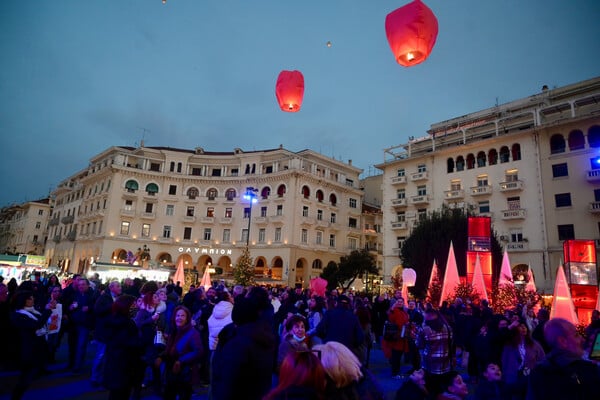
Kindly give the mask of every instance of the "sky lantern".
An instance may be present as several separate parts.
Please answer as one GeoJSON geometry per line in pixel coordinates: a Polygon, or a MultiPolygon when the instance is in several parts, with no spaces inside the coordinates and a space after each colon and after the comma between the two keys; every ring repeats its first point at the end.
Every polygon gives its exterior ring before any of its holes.
{"type": "Polygon", "coordinates": [[[419,64],[426,60],[430,54],[435,44],[438,32],[438,23],[437,19],[431,10],[420,0],[415,0],[389,13],[386,18],[385,25],[386,35],[391,49],[398,63],[403,66],[408,67],[419,64]]]}
{"type": "Polygon", "coordinates": [[[287,112],[297,112],[300,110],[302,103],[304,91],[304,78],[301,72],[296,70],[292,71],[282,70],[279,75],[276,84],[276,96],[281,110],[287,112]]]}
{"type": "Polygon", "coordinates": [[[404,299],[407,300],[408,298],[408,287],[412,287],[415,286],[416,280],[417,275],[415,270],[410,268],[405,268],[402,272],[403,285],[402,286],[402,294],[404,299]]]}
{"type": "Polygon", "coordinates": [[[452,242],[451,242],[443,281],[442,292],[440,298],[440,302],[439,306],[441,306],[443,302],[447,298],[451,296],[454,292],[456,288],[460,283],[460,279],[459,275],[455,256],[452,242]]]}

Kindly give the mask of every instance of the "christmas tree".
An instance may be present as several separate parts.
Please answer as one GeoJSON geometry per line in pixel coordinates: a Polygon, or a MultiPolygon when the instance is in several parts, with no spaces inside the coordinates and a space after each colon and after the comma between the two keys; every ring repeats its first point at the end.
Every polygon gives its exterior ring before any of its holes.
{"type": "Polygon", "coordinates": [[[247,286],[253,285],[255,282],[254,277],[253,264],[253,260],[250,254],[248,247],[246,247],[243,251],[241,256],[238,262],[233,271],[234,280],[236,284],[247,286]]]}

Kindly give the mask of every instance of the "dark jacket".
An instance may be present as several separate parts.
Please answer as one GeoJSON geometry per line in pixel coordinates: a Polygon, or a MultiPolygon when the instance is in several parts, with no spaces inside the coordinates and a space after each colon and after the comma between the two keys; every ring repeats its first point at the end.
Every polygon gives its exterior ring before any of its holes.
{"type": "Polygon", "coordinates": [[[365,335],[358,319],[351,310],[341,307],[337,307],[326,312],[323,318],[316,329],[316,333],[324,342],[335,341],[343,344],[351,350],[359,359],[364,364],[364,355],[361,355],[360,348],[365,339],[365,335]]]}
{"type": "Polygon", "coordinates": [[[167,382],[171,383],[184,382],[189,384],[194,383],[194,379],[197,375],[196,367],[202,356],[203,352],[203,348],[199,332],[190,325],[182,329],[184,330],[181,333],[173,332],[170,337],[165,350],[159,357],[166,363],[166,376],[167,382]],[[177,375],[172,372],[173,366],[178,360],[181,365],[181,370],[177,375]]]}
{"type": "Polygon", "coordinates": [[[75,293],[74,299],[77,303],[77,308],[71,311],[71,317],[70,315],[71,322],[76,325],[83,326],[91,330],[94,326],[94,309],[95,299],[93,290],[90,289],[83,293],[79,292],[75,293]],[[84,311],[84,307],[87,307],[87,311],[84,311]]]}
{"type": "Polygon", "coordinates": [[[139,380],[138,374],[142,363],[141,359],[142,349],[141,342],[138,333],[138,328],[132,319],[122,316],[110,316],[106,322],[106,328],[109,334],[108,336],[106,352],[106,361],[104,373],[104,386],[108,389],[116,389],[130,387],[139,380]]]}
{"type": "Polygon", "coordinates": [[[111,315],[111,311],[113,303],[114,302],[110,291],[106,290],[99,297],[96,301],[94,307],[95,325],[94,338],[98,341],[105,344],[108,340],[109,334],[109,330],[106,326],[106,324],[111,315]]]}
{"type": "Polygon", "coordinates": [[[219,335],[219,342],[212,361],[213,374],[212,387],[214,400],[260,400],[271,388],[273,367],[276,347],[276,340],[269,325],[260,320],[246,323],[237,327],[232,323],[223,328],[219,335]]]}
{"type": "Polygon", "coordinates": [[[426,390],[422,389],[408,377],[403,383],[396,393],[395,400],[424,400],[427,398],[427,394],[426,390]]]}
{"type": "MultiPolygon", "coordinates": [[[[37,336],[36,331],[45,325],[52,311],[44,309],[41,312],[40,316],[36,316],[35,320],[16,311],[11,314],[11,322],[17,333],[20,345],[20,361],[22,366],[43,365],[47,355],[47,344],[44,336],[37,336]]],[[[4,327],[0,329],[6,329],[4,327]]]]}
{"type": "Polygon", "coordinates": [[[529,376],[529,381],[527,395],[527,400],[562,400],[566,399],[575,400],[590,400],[598,398],[598,390],[600,387],[600,367],[592,362],[574,357],[567,353],[556,350],[552,350],[547,356],[545,360],[539,364],[534,368],[529,376]]]}

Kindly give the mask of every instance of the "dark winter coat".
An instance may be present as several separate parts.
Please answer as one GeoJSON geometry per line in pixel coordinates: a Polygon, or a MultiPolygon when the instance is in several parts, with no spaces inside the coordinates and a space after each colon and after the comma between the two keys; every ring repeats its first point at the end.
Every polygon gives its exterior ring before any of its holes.
{"type": "Polygon", "coordinates": [[[20,362],[22,366],[31,366],[37,364],[42,365],[46,359],[47,353],[47,345],[45,336],[37,336],[36,331],[45,325],[51,313],[51,311],[44,308],[40,316],[36,315],[37,319],[35,320],[16,311],[11,314],[11,322],[17,333],[20,346],[20,362]]]}
{"type": "Polygon", "coordinates": [[[99,296],[95,303],[94,307],[95,327],[94,334],[94,338],[98,341],[102,343],[107,343],[109,336],[109,330],[106,326],[106,324],[111,315],[111,311],[113,303],[114,302],[110,291],[106,290],[103,294],[99,296]]]}
{"type": "Polygon", "coordinates": [[[365,339],[365,335],[358,319],[351,310],[342,307],[338,307],[326,312],[323,318],[317,327],[316,332],[317,336],[323,339],[323,342],[335,341],[343,344],[351,350],[359,359],[363,363],[365,362],[363,354],[361,355],[360,349],[365,339]]]}
{"type": "Polygon", "coordinates": [[[134,321],[130,318],[123,316],[110,316],[106,323],[106,327],[109,333],[107,342],[106,354],[105,352],[106,360],[103,385],[107,388],[112,390],[134,386],[132,385],[140,379],[138,375],[142,365],[141,355],[142,353],[142,346],[138,333],[138,329],[134,321]]]}

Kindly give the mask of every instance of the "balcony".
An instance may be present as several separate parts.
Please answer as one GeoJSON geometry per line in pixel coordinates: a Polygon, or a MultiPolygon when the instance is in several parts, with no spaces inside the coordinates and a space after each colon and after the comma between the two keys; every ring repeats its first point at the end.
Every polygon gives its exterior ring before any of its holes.
{"type": "Polygon", "coordinates": [[[214,223],[214,217],[210,216],[204,216],[200,218],[200,221],[201,223],[212,224],[214,223]]]}
{"type": "Polygon", "coordinates": [[[529,249],[529,244],[530,243],[522,241],[524,242],[511,242],[506,245],[506,250],[509,251],[528,251],[529,249]]]}
{"type": "Polygon", "coordinates": [[[410,203],[415,205],[422,204],[428,204],[430,200],[428,195],[420,195],[418,196],[412,196],[410,199],[410,203]]]}
{"type": "Polygon", "coordinates": [[[258,225],[262,225],[267,224],[267,217],[262,216],[258,216],[253,218],[253,222],[258,225]]]}
{"type": "Polygon", "coordinates": [[[282,215],[271,215],[273,216],[269,216],[269,221],[273,223],[280,223],[280,224],[284,222],[284,216],[282,215]]]}
{"type": "Polygon", "coordinates": [[[406,221],[394,221],[390,224],[392,225],[392,229],[396,229],[403,230],[407,229],[407,225],[406,221]]]}
{"type": "Polygon", "coordinates": [[[406,198],[395,198],[397,199],[392,199],[392,206],[397,207],[405,207],[407,206],[407,202],[406,198]]]}
{"type": "Polygon", "coordinates": [[[429,179],[428,178],[428,173],[427,171],[423,171],[423,172],[412,173],[410,176],[410,180],[413,182],[425,180],[429,179]]]}
{"type": "Polygon", "coordinates": [[[586,178],[588,182],[596,182],[600,181],[600,169],[596,169],[592,170],[588,170],[587,173],[586,178]]]}
{"type": "Polygon", "coordinates": [[[49,222],[49,226],[53,226],[58,225],[60,221],[58,217],[56,217],[52,218],[49,222]]]}
{"type": "Polygon", "coordinates": [[[406,182],[406,176],[396,176],[391,179],[391,182],[393,185],[398,184],[405,184],[406,182]]]}
{"type": "Polygon", "coordinates": [[[526,209],[513,209],[509,210],[502,210],[502,219],[504,220],[508,220],[525,219],[526,217],[526,209]]]}
{"type": "Polygon", "coordinates": [[[61,241],[61,237],[60,235],[56,235],[53,237],[53,241],[56,243],[59,243],[61,241]]]}
{"type": "Polygon", "coordinates": [[[600,213],[600,201],[594,201],[596,202],[591,202],[589,205],[589,211],[594,214],[600,213]]]}
{"type": "Polygon", "coordinates": [[[173,243],[173,239],[169,237],[160,237],[159,239],[158,237],[158,242],[161,243],[169,244],[173,243]]]}
{"type": "Polygon", "coordinates": [[[131,217],[135,216],[135,210],[131,209],[121,209],[120,211],[120,215],[123,216],[127,216],[131,217]]]}
{"type": "Polygon", "coordinates": [[[196,217],[192,215],[186,215],[182,217],[182,221],[185,223],[192,223],[196,222],[196,217]]]}
{"type": "Polygon", "coordinates": [[[316,223],[317,227],[321,227],[326,228],[330,226],[330,222],[322,219],[317,219],[316,223]]]}
{"type": "Polygon", "coordinates": [[[463,189],[459,189],[457,190],[453,190],[445,191],[445,197],[447,200],[456,199],[460,199],[464,198],[465,194],[463,189]]]}
{"type": "Polygon", "coordinates": [[[303,217],[305,216],[301,217],[301,221],[300,221],[302,225],[307,225],[311,226],[315,224],[315,220],[309,217],[303,217]]]}
{"type": "Polygon", "coordinates": [[[141,218],[144,219],[155,219],[156,217],[156,213],[152,212],[142,212],[140,215],[141,218]]]}
{"type": "Polygon", "coordinates": [[[488,195],[492,194],[492,187],[491,185],[488,185],[484,186],[475,186],[470,188],[471,190],[471,195],[473,196],[488,195]]]}
{"type": "Polygon", "coordinates": [[[232,224],[233,218],[231,217],[223,217],[220,219],[220,223],[223,224],[228,225],[232,224]]]}
{"type": "Polygon", "coordinates": [[[75,241],[76,237],[76,231],[72,230],[74,231],[70,231],[67,235],[66,238],[70,241],[75,241]]]}
{"type": "Polygon", "coordinates": [[[61,219],[61,223],[65,224],[69,224],[74,222],[74,215],[70,215],[66,216],[61,219]]]}
{"type": "Polygon", "coordinates": [[[517,181],[510,181],[500,182],[499,184],[500,190],[501,192],[520,191],[523,189],[523,181],[519,180],[515,180],[517,181]]]}

